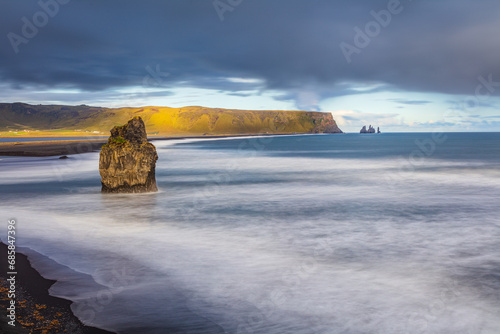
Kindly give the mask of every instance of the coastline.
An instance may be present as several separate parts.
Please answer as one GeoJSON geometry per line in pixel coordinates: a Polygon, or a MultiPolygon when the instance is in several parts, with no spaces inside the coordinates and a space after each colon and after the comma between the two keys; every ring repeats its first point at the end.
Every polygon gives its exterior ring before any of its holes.
{"type": "MultiPolygon", "coordinates": [[[[0,142],[0,156],[14,156],[37,157],[62,156],[94,152],[98,152],[103,145],[107,143],[107,139],[90,139],[63,140],[29,141],[7,142],[0,142]]],[[[272,136],[295,135],[300,135],[298,134],[283,133],[285,134],[245,134],[223,135],[197,136],[162,137],[148,137],[149,141],[154,140],[171,140],[194,139],[214,139],[235,137],[262,136],[272,136]]]]}
{"type": "Polygon", "coordinates": [[[85,140],[65,140],[35,141],[13,142],[8,142],[0,143],[0,156],[19,156],[36,157],[59,156],[93,152],[94,152],[100,149],[108,140],[96,139],[87,139],[85,140]]]}
{"type": "Polygon", "coordinates": [[[7,306],[10,300],[7,296],[8,291],[6,278],[7,266],[7,246],[2,242],[0,242],[1,265],[0,280],[0,304],[3,311],[0,315],[0,331],[3,333],[21,334],[28,333],[58,333],[93,334],[114,334],[111,332],[93,327],[86,326],[75,316],[71,310],[71,301],[49,295],[49,289],[56,281],[43,278],[32,266],[27,256],[18,252],[16,254],[16,268],[17,272],[16,279],[16,327],[8,325],[7,310],[7,306]]]}

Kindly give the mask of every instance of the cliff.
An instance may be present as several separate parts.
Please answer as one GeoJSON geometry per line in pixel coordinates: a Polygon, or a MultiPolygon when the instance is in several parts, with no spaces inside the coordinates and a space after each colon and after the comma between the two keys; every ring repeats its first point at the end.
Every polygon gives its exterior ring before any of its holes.
{"type": "Polygon", "coordinates": [[[35,131],[46,131],[45,135],[69,136],[94,135],[102,135],[108,133],[110,128],[125,123],[134,116],[140,116],[143,120],[150,135],[169,136],[206,135],[259,134],[265,133],[274,134],[305,133],[342,133],[330,113],[299,111],[243,110],[197,107],[170,108],[166,107],[118,108],[106,108],[86,106],[32,105],[21,103],[0,103],[0,131],[5,135],[12,131],[22,132],[26,135],[37,135],[35,131]],[[28,134],[22,131],[30,131],[28,134]]]}
{"type": "Polygon", "coordinates": [[[336,133],[343,133],[342,131],[337,125],[334,119],[333,118],[332,114],[328,113],[327,114],[321,113],[314,113],[312,117],[314,118],[314,119],[313,123],[318,125],[313,129],[312,133],[327,133],[331,134],[336,133]],[[324,114],[322,115],[317,115],[319,114],[324,114]]]}
{"type": "Polygon", "coordinates": [[[158,157],[155,146],[148,142],[147,138],[145,125],[143,121],[140,117],[136,116],[122,126],[118,126],[113,128],[107,144],[103,146],[100,153],[99,166],[99,171],[101,176],[102,192],[107,193],[132,193],[153,192],[157,191],[155,176],[155,167],[158,157]]]}

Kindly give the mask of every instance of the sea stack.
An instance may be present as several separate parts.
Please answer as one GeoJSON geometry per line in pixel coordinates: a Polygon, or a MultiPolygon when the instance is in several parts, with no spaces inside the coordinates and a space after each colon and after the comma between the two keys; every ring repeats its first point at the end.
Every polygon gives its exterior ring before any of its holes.
{"type": "Polygon", "coordinates": [[[369,124],[369,128],[367,130],[365,125],[364,127],[363,125],[363,127],[360,131],[360,133],[375,133],[375,128],[370,125],[369,124]]]}
{"type": "Polygon", "coordinates": [[[158,157],[155,146],[148,142],[145,125],[143,120],[137,116],[129,120],[126,125],[116,126],[111,130],[111,135],[108,140],[107,144],[103,146],[100,153],[99,170],[101,176],[102,190],[103,193],[134,193],[157,192],[157,187],[155,177],[155,167],[158,157]]]}

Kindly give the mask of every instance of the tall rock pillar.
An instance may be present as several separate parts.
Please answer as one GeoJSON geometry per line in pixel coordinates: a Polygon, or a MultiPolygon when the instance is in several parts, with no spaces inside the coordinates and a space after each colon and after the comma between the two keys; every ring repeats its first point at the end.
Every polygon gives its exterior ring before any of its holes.
{"type": "Polygon", "coordinates": [[[155,146],[148,142],[144,122],[140,117],[136,116],[130,120],[124,126],[117,126],[113,128],[107,144],[103,146],[100,153],[99,166],[103,193],[133,193],[156,192],[157,188],[155,176],[155,167],[158,157],[155,146]]]}

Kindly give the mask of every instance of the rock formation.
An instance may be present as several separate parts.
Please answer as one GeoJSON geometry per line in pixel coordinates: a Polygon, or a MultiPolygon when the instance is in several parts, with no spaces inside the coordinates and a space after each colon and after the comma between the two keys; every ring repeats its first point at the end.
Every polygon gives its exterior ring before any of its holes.
{"type": "Polygon", "coordinates": [[[381,132],[379,127],[377,127],[377,133],[380,134],[381,132]]]}
{"type": "Polygon", "coordinates": [[[375,133],[375,128],[370,125],[369,124],[369,128],[367,130],[365,125],[364,127],[363,125],[363,127],[360,131],[360,133],[375,133]]]}
{"type": "Polygon", "coordinates": [[[101,176],[102,192],[107,193],[132,193],[155,192],[157,191],[155,176],[155,167],[158,157],[155,146],[148,142],[144,122],[140,117],[136,116],[130,120],[124,126],[115,126],[111,131],[111,135],[108,140],[107,144],[103,146],[100,153],[99,170],[101,176]]]}

